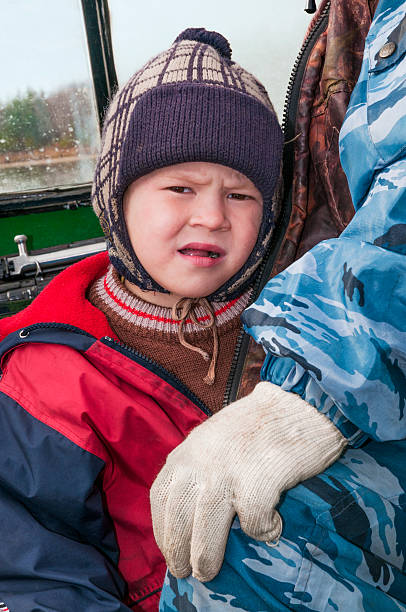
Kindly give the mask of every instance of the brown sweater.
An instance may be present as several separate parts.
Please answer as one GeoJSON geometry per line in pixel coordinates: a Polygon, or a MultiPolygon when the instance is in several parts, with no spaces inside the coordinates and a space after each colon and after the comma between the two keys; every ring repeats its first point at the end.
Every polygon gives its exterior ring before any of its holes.
{"type": "MultiPolygon", "coordinates": [[[[215,380],[213,385],[209,385],[204,382],[210,364],[198,353],[182,345],[178,335],[179,321],[172,319],[171,309],[147,303],[130,292],[121,282],[114,268],[110,266],[105,276],[97,280],[90,288],[88,297],[91,302],[105,314],[112,328],[123,343],[160,364],[184,383],[213,413],[222,408],[224,395],[237,340],[241,330],[240,315],[249,302],[249,292],[234,300],[224,303],[211,303],[214,310],[219,341],[219,349],[215,372],[215,380]]],[[[184,335],[187,342],[204,350],[211,356],[213,352],[213,332],[187,319],[184,328],[184,335]]],[[[197,306],[195,312],[198,321],[206,322],[208,317],[204,308],[197,306]]]]}

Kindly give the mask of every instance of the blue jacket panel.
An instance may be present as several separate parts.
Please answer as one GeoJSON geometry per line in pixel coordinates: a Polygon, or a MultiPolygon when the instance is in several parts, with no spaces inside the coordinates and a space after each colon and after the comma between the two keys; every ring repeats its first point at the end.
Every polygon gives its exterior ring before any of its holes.
{"type": "Polygon", "coordinates": [[[0,521],[2,525],[2,540],[0,548],[1,598],[12,612],[31,612],[35,610],[76,610],[123,612],[130,609],[123,604],[125,584],[117,571],[118,549],[112,524],[107,518],[100,489],[94,486],[104,468],[104,461],[84,450],[53,429],[34,418],[12,399],[0,392],[0,429],[2,433],[2,451],[0,455],[0,521]],[[26,460],[29,455],[29,468],[26,460]]]}

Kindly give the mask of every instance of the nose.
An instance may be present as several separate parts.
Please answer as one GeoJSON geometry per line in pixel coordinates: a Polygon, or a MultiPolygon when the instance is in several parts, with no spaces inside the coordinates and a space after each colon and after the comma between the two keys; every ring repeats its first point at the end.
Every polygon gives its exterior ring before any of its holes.
{"type": "Polygon", "coordinates": [[[189,221],[190,226],[201,226],[213,231],[219,230],[222,231],[230,230],[231,225],[227,215],[227,209],[225,200],[223,194],[205,194],[205,195],[195,200],[189,221]]]}

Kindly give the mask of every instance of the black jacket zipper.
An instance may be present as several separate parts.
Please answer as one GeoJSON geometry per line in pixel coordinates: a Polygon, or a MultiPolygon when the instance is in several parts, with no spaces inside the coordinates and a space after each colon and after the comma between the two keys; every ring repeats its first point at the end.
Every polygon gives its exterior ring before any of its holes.
{"type": "MultiPolygon", "coordinates": [[[[143,366],[157,375],[181,393],[196,405],[202,412],[208,416],[212,414],[208,407],[181,381],[157,362],[122,343],[108,336],[105,336],[98,340],[110,347],[143,366]]],[[[35,341],[35,338],[30,339],[31,333],[39,329],[56,329],[80,335],[91,339],[97,341],[96,337],[81,329],[70,324],[56,323],[51,322],[49,323],[39,323],[28,326],[22,329],[18,332],[18,336],[22,340],[14,342],[11,346],[6,348],[1,358],[15,348],[27,342],[35,341]]]]}
{"type": "Polygon", "coordinates": [[[147,368],[184,395],[201,409],[207,416],[211,416],[211,411],[183,382],[161,365],[150,358],[129,347],[125,344],[110,337],[106,336],[100,340],[102,343],[113,347],[121,353],[147,368]]]}

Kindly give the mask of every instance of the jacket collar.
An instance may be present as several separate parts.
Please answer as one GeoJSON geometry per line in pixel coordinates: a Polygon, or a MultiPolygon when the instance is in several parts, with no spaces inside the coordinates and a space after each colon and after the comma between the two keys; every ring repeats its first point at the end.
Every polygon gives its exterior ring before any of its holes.
{"type": "Polygon", "coordinates": [[[90,303],[86,296],[88,287],[98,278],[105,274],[109,263],[108,254],[104,252],[85,259],[69,267],[55,277],[28,307],[15,315],[0,320],[0,340],[11,333],[33,324],[54,322],[72,325],[87,332],[97,338],[108,336],[117,339],[104,314],[90,303]]]}

